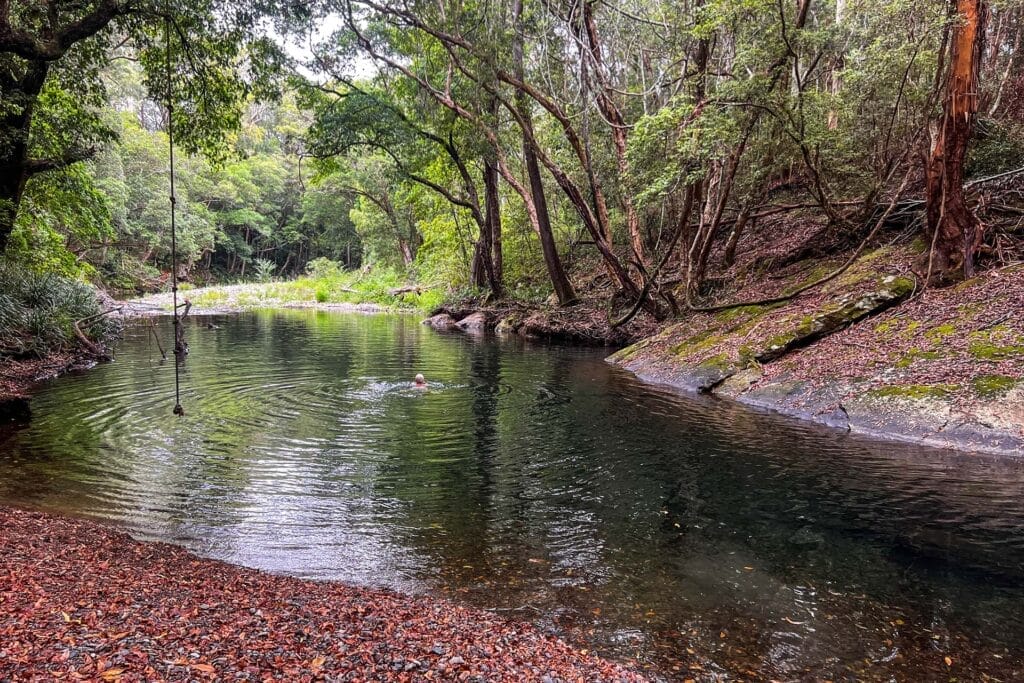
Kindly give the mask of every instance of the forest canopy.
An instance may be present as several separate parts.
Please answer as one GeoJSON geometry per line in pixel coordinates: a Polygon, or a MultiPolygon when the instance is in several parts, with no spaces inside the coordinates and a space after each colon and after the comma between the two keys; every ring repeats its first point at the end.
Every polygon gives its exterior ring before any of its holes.
{"type": "Polygon", "coordinates": [[[806,256],[851,252],[884,234],[924,245],[910,267],[925,284],[941,286],[1022,257],[1020,170],[1024,165],[1024,66],[1018,56],[1024,7],[1019,0],[642,0],[490,1],[346,0],[165,3],[161,0],[0,1],[0,245],[8,261],[129,292],[165,288],[171,271],[168,132],[178,145],[179,277],[197,283],[287,278],[314,268],[388,268],[410,280],[450,291],[570,305],[591,292],[658,319],[722,303],[721,285],[735,274],[739,254],[759,252],[748,267],[773,268],[806,256]],[[779,221],[796,245],[779,245],[779,221]]]}

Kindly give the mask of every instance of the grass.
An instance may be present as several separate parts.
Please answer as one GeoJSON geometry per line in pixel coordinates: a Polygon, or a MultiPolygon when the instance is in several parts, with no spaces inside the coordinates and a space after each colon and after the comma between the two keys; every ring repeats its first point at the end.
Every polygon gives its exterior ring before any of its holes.
{"type": "Polygon", "coordinates": [[[437,287],[421,287],[419,292],[393,293],[398,289],[411,286],[405,275],[391,270],[381,269],[365,273],[357,271],[345,271],[329,267],[313,267],[309,275],[292,280],[199,289],[189,292],[188,297],[198,308],[226,308],[251,309],[290,305],[335,304],[372,304],[387,308],[428,311],[440,305],[444,298],[444,291],[437,287]]]}
{"type": "MultiPolygon", "coordinates": [[[[41,357],[76,347],[79,343],[74,331],[74,322],[94,317],[101,311],[94,289],[83,282],[53,274],[35,273],[5,262],[0,262],[0,356],[25,357],[41,357]]],[[[117,334],[118,326],[116,321],[103,317],[81,325],[83,333],[94,341],[105,342],[117,334]]]]}

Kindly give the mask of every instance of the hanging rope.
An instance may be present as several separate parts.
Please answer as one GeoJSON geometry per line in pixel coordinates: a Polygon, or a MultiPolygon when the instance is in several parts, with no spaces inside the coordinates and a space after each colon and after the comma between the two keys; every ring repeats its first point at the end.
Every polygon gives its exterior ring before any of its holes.
{"type": "Polygon", "coordinates": [[[175,169],[173,120],[174,105],[173,100],[173,84],[170,13],[165,16],[165,32],[168,129],[169,154],[170,211],[172,273],[171,277],[172,287],[174,330],[175,344],[174,348],[175,360],[175,405],[173,411],[175,415],[184,416],[184,411],[180,398],[180,365],[187,351],[182,330],[182,318],[179,313],[178,294],[178,262],[176,238],[176,214],[175,169]]]}

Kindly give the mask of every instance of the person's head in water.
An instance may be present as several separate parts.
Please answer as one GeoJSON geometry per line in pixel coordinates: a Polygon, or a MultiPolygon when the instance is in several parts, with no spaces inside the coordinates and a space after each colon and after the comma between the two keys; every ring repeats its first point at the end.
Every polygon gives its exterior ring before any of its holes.
{"type": "Polygon", "coordinates": [[[425,378],[423,374],[417,374],[415,377],[415,385],[418,387],[426,387],[426,382],[425,378]]]}

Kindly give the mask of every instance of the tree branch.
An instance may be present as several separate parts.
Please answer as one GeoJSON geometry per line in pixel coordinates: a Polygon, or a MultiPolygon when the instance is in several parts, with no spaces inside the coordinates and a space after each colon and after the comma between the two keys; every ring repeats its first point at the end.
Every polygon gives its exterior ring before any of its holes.
{"type": "Polygon", "coordinates": [[[73,149],[67,150],[60,158],[48,158],[28,160],[25,165],[25,172],[30,176],[57,169],[65,168],[76,163],[90,159],[99,151],[94,147],[83,149],[73,149]]]}

